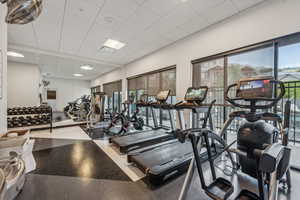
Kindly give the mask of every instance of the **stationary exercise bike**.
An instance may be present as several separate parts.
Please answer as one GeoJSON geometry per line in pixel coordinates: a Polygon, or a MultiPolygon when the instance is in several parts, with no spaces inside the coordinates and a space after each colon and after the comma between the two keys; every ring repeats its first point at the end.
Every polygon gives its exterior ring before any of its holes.
{"type": "Polygon", "coordinates": [[[129,99],[122,103],[123,107],[122,111],[118,113],[118,112],[113,115],[109,126],[106,130],[106,133],[109,135],[123,135],[128,133],[131,126],[131,124],[132,124],[135,130],[143,130],[144,122],[143,118],[137,116],[140,110],[137,107],[136,109],[132,116],[131,116],[128,114],[126,114],[129,108],[129,105],[134,103],[134,96],[129,96],[129,99]],[[115,132],[111,131],[112,128],[116,127],[120,128],[115,132]]]}
{"type": "MultiPolygon", "coordinates": [[[[140,110],[138,106],[136,106],[136,108],[132,115],[129,114],[125,116],[127,120],[126,121],[123,125],[123,126],[128,127],[130,126],[130,122],[132,124],[135,130],[143,130],[144,122],[143,118],[137,116],[139,115],[140,110]]],[[[130,95],[128,100],[124,102],[124,107],[125,105],[127,106],[127,110],[129,110],[129,105],[133,105],[134,103],[135,96],[134,95],[130,95]]],[[[138,101],[142,101],[144,100],[140,100],[138,101]]]]}
{"type": "MultiPolygon", "coordinates": [[[[266,120],[276,121],[280,117],[274,113],[264,112],[260,113],[256,111],[259,109],[271,109],[284,95],[285,91],[284,84],[279,81],[272,80],[272,77],[263,77],[261,78],[242,79],[236,84],[230,85],[225,92],[225,99],[234,106],[245,109],[250,109],[250,112],[244,111],[238,111],[231,114],[233,115],[245,118],[245,122],[241,125],[237,132],[237,140],[223,148],[223,152],[230,151],[229,156],[234,153],[237,157],[237,164],[244,173],[258,180],[258,186],[259,194],[246,190],[242,190],[237,197],[232,199],[239,200],[245,199],[250,200],[276,200],[278,193],[278,184],[286,174],[288,185],[290,185],[289,164],[291,151],[286,145],[288,133],[278,129],[274,126],[266,122],[266,120]],[[228,96],[230,89],[237,87],[235,99],[228,96]],[[237,141],[237,148],[232,148],[232,145],[237,141]],[[277,97],[274,97],[275,89],[279,93],[277,97]],[[280,134],[283,142],[278,141],[280,134]],[[247,105],[240,102],[249,102],[247,105]],[[279,85],[280,89],[276,89],[279,85]],[[269,102],[264,104],[261,102],[269,102]]],[[[223,178],[216,176],[214,159],[217,159],[213,156],[210,138],[216,144],[224,144],[226,140],[224,140],[224,129],[220,136],[209,129],[193,129],[180,132],[184,137],[189,137],[192,145],[197,168],[202,188],[211,199],[218,200],[223,200],[227,199],[232,195],[234,188],[231,182],[223,178]],[[202,167],[203,163],[200,158],[199,154],[203,147],[206,148],[209,159],[209,165],[213,180],[208,186],[206,183],[202,167]]],[[[225,128],[228,128],[229,123],[225,123],[225,128]]]]}

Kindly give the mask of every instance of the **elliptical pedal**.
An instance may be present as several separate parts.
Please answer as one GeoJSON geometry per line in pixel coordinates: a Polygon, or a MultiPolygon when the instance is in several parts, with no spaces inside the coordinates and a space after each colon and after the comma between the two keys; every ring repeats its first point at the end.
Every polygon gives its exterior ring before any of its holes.
{"type": "Polygon", "coordinates": [[[233,193],[234,189],[234,188],[231,182],[225,179],[220,177],[221,178],[218,178],[214,181],[208,186],[207,187],[205,191],[207,195],[211,197],[212,199],[219,200],[225,200],[233,193]]]}
{"type": "Polygon", "coordinates": [[[259,196],[256,194],[250,191],[246,190],[242,190],[239,194],[235,199],[236,200],[260,200],[259,196]]]}

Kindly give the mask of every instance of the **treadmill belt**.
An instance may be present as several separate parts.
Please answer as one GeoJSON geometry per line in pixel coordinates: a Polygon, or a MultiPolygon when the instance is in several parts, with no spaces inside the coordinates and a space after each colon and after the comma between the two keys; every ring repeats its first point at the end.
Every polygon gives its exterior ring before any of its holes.
{"type": "Polygon", "coordinates": [[[138,133],[136,134],[119,137],[112,138],[112,143],[114,143],[118,145],[119,146],[127,146],[129,145],[141,143],[146,141],[153,140],[157,138],[166,137],[170,135],[164,131],[160,131],[156,130],[157,131],[150,131],[138,133]]]}
{"type": "Polygon", "coordinates": [[[133,162],[134,163],[145,172],[148,171],[149,173],[156,174],[160,174],[169,169],[169,168],[173,168],[182,164],[182,162],[186,162],[186,161],[191,159],[193,155],[193,152],[192,147],[189,143],[185,143],[175,142],[173,143],[161,146],[150,151],[147,151],[140,154],[129,155],[129,160],[133,162]]]}

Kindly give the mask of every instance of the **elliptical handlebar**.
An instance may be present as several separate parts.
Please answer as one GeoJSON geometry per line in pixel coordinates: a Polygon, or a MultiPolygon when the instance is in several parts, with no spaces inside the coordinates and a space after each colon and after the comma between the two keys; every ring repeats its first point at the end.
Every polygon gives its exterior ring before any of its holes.
{"type": "Polygon", "coordinates": [[[253,107],[256,109],[265,109],[273,107],[280,99],[282,99],[285,94],[285,90],[284,83],[280,81],[276,80],[270,80],[270,83],[272,83],[274,87],[275,84],[275,89],[277,89],[277,85],[281,86],[280,87],[280,92],[278,96],[274,98],[270,98],[260,97],[245,99],[247,98],[239,97],[231,98],[228,96],[229,92],[233,87],[237,87],[238,85],[237,83],[229,85],[226,89],[225,92],[225,100],[231,104],[236,107],[243,108],[249,108],[253,107]],[[261,101],[266,101],[271,102],[271,103],[264,105],[251,105],[236,103],[240,100],[250,101],[254,102],[261,101]]]}

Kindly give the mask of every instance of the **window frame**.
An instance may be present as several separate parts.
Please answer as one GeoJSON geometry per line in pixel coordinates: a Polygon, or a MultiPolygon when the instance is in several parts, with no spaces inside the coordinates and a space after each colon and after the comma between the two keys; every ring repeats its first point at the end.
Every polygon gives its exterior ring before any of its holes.
{"type": "MultiPolygon", "coordinates": [[[[249,45],[220,53],[213,55],[197,59],[191,61],[192,66],[193,78],[193,86],[195,82],[195,77],[194,73],[195,69],[194,65],[204,62],[210,61],[215,59],[224,58],[224,89],[227,85],[228,81],[228,57],[239,54],[257,50],[268,47],[273,47],[273,76],[276,81],[279,77],[279,61],[280,57],[279,52],[279,48],[283,46],[288,46],[288,45],[300,43],[300,32],[295,33],[280,37],[261,42],[249,45]]],[[[218,105],[223,107],[223,124],[226,120],[229,109],[226,108],[232,107],[228,103],[224,102],[224,104],[218,105]]],[[[296,135],[296,126],[293,127],[294,131],[291,130],[290,135],[290,139],[294,137],[291,141],[300,143],[300,140],[296,140],[295,133],[296,135]]],[[[276,113],[278,109],[275,105],[272,110],[276,113]]],[[[277,104],[281,104],[284,102],[280,102],[277,104]]],[[[285,82],[290,85],[290,82],[285,82]]],[[[293,85],[293,80],[292,83],[293,85]]],[[[275,92],[276,94],[276,89],[275,92]]]]}
{"type": "MultiPolygon", "coordinates": [[[[148,76],[151,75],[155,74],[159,74],[159,87],[161,90],[162,86],[162,72],[165,72],[171,70],[175,70],[175,83],[176,81],[176,76],[177,70],[176,65],[171,65],[171,66],[156,70],[148,72],[133,76],[127,78],[127,82],[129,86],[129,80],[136,79],[142,77],[146,77],[147,80],[146,87],[144,90],[148,93],[149,87],[149,81],[148,76]]],[[[169,127],[164,125],[163,122],[163,112],[160,108],[159,112],[158,125],[164,128],[169,128],[169,127]]],[[[150,111],[148,107],[146,109],[146,120],[145,125],[149,127],[153,127],[150,125],[150,121],[149,117],[150,111]]],[[[133,91],[134,91],[135,95],[135,99],[139,98],[138,97],[138,91],[142,89],[140,89],[130,90],[132,89],[128,87],[127,90],[127,95],[131,94],[129,93],[133,91]]],[[[177,96],[176,95],[176,86],[175,88],[174,95],[169,97],[177,96]]],[[[149,100],[149,98],[153,97],[152,95],[150,96],[147,94],[147,100],[149,100]]],[[[173,102],[173,98],[171,98],[171,103],[175,103],[177,102],[173,102]]]]}

